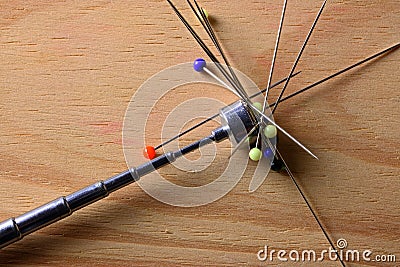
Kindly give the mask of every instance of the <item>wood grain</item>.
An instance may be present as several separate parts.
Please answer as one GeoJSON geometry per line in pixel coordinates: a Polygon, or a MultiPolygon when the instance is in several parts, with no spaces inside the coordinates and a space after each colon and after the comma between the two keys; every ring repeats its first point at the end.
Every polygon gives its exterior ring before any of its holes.
{"type": "MultiPolygon", "coordinates": [[[[61,195],[66,195],[98,180],[104,179],[126,168],[121,141],[121,133],[125,110],[136,89],[149,77],[167,67],[192,60],[203,55],[165,1],[27,1],[12,0],[0,2],[0,220],[24,213],[61,195]]],[[[0,251],[0,266],[194,266],[198,265],[221,266],[245,265],[250,266],[339,266],[338,262],[311,263],[258,261],[256,253],[266,245],[271,249],[313,249],[320,251],[330,247],[288,176],[271,172],[262,186],[254,194],[247,191],[251,173],[247,173],[237,186],[223,198],[209,205],[193,208],[179,208],[160,203],[149,196],[136,185],[129,186],[57,223],[27,237],[0,251]]],[[[314,160],[285,138],[281,137],[280,146],[291,168],[333,239],[345,238],[351,249],[371,249],[377,254],[394,254],[400,261],[400,181],[400,155],[399,68],[400,52],[396,51],[280,105],[274,119],[315,152],[321,160],[314,160]]],[[[329,1],[298,67],[303,72],[290,83],[288,94],[399,41],[400,4],[397,0],[379,1],[360,0],[356,1],[329,1]]],[[[274,45],[282,1],[232,1],[201,1],[213,18],[213,24],[232,64],[250,77],[261,87],[265,87],[274,45]]],[[[287,74],[320,5],[320,1],[289,1],[274,77],[277,81],[287,74]]],[[[180,101],[203,95],[196,88],[165,97],[164,104],[152,113],[158,116],[180,101]]],[[[196,175],[196,180],[210,181],[215,168],[223,168],[225,162],[220,153],[212,169],[196,175]]],[[[191,184],[192,176],[168,167],[164,172],[167,177],[191,184]]],[[[233,98],[217,88],[209,88],[206,95],[229,101],[233,98]]],[[[196,23],[184,1],[175,1],[191,22],[196,23]]],[[[361,262],[350,266],[395,266],[395,263],[361,262]]],[[[162,127],[162,120],[153,120],[155,129],[162,127]]]]}

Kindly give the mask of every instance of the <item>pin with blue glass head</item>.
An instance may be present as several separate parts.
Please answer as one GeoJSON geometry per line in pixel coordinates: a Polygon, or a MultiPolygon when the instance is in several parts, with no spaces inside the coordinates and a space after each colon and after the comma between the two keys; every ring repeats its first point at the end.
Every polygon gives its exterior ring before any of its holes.
{"type": "MultiPolygon", "coordinates": [[[[255,131],[251,132],[242,143],[248,142],[250,146],[249,154],[249,158],[253,161],[259,161],[263,155],[267,159],[271,162],[271,169],[275,171],[282,171],[284,168],[282,162],[279,158],[275,156],[274,148],[277,144],[276,140],[278,131],[276,126],[272,124],[267,124],[263,129],[263,134],[261,137],[264,143],[268,144],[262,152],[261,148],[253,138],[258,135],[256,133],[259,127],[255,128],[255,131]]],[[[199,58],[194,61],[193,65],[193,69],[198,72],[203,72],[203,71],[213,78],[222,85],[231,90],[235,93],[234,89],[232,89],[214,73],[209,69],[208,70],[206,62],[203,58],[199,58]]],[[[260,102],[252,102],[253,107],[260,112],[262,112],[264,108],[260,102]]],[[[251,99],[258,95],[258,94],[248,97],[251,99]]],[[[252,116],[256,117],[257,113],[252,116]]],[[[261,122],[258,124],[261,125],[261,122]]]]}

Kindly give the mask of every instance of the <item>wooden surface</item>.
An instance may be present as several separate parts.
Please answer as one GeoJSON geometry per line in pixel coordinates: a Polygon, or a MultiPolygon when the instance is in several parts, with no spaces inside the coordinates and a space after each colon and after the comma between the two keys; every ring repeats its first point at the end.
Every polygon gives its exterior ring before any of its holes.
{"type": "MultiPolygon", "coordinates": [[[[122,124],[126,107],[135,90],[149,77],[167,67],[204,56],[165,1],[26,1],[12,0],[0,2],[0,220],[24,213],[61,195],[66,195],[98,180],[106,178],[126,168],[121,141],[122,124]]],[[[198,265],[221,266],[243,265],[252,266],[339,266],[338,262],[306,263],[259,262],[256,253],[266,245],[271,249],[323,250],[330,247],[288,176],[271,172],[262,186],[254,194],[247,191],[251,175],[247,173],[237,186],[223,198],[211,204],[195,208],[179,208],[160,203],[149,196],[136,185],[132,185],[76,213],[63,221],[43,229],[0,251],[0,266],[153,266],[198,265]]],[[[345,238],[351,249],[371,249],[377,254],[394,254],[400,262],[400,175],[399,50],[390,54],[287,102],[278,108],[275,119],[319,156],[319,161],[313,159],[285,138],[281,138],[280,146],[291,168],[333,239],[345,238]]],[[[289,84],[288,92],[292,92],[399,41],[400,5],[397,0],[379,1],[361,0],[357,1],[329,1],[298,67],[303,72],[289,84]]],[[[200,1],[212,15],[215,29],[234,66],[244,72],[261,87],[265,87],[280,15],[281,1],[233,1],[200,1]]],[[[286,76],[321,2],[293,0],[289,3],[274,77],[275,81],[286,76]]],[[[200,96],[199,90],[183,90],[178,94],[166,96],[165,103],[158,112],[182,100],[200,96]]],[[[164,174],[190,184],[192,176],[167,168],[164,174]]],[[[215,88],[207,91],[207,95],[228,101],[234,98],[215,88]]],[[[196,23],[184,1],[175,1],[191,22],[196,23]]],[[[212,181],[212,169],[196,175],[196,180],[212,181]]],[[[353,266],[395,266],[395,263],[362,262],[353,266]]],[[[225,154],[218,156],[213,168],[223,167],[225,154]]],[[[155,128],[163,123],[155,120],[155,128]]],[[[222,146],[229,147],[227,140],[222,146]]]]}

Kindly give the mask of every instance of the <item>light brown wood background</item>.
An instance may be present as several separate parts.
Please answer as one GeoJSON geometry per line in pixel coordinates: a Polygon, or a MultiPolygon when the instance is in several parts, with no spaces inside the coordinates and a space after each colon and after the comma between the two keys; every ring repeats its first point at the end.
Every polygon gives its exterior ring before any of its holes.
{"type": "MultiPolygon", "coordinates": [[[[203,54],[165,1],[12,1],[0,1],[0,220],[16,216],[62,195],[66,195],[98,180],[106,178],[126,168],[121,141],[121,132],[125,109],[136,89],[150,76],[171,65],[190,61],[203,54]]],[[[314,249],[318,251],[328,248],[328,243],[290,180],[284,174],[270,173],[263,185],[254,194],[247,191],[251,175],[247,174],[234,190],[218,201],[205,206],[194,208],[178,208],[161,203],[151,198],[136,185],[132,185],[87,208],[0,251],[0,266],[152,266],[198,265],[221,266],[243,265],[252,266],[308,266],[313,264],[269,262],[259,262],[255,254],[266,245],[273,249],[314,249]]],[[[289,164],[333,239],[346,238],[350,249],[371,249],[377,254],[394,254],[400,262],[400,175],[399,50],[385,56],[285,103],[278,109],[275,119],[319,156],[319,161],[314,160],[283,137],[280,144],[289,164]]],[[[298,67],[303,72],[291,82],[287,92],[294,91],[380,50],[400,41],[400,4],[397,0],[379,1],[362,0],[358,1],[329,1],[298,67]]],[[[215,29],[234,66],[246,73],[261,87],[265,87],[278,25],[282,1],[232,1],[200,1],[212,16],[215,29]]],[[[289,2],[274,78],[275,82],[286,75],[322,1],[293,0],[289,2]]],[[[156,113],[167,112],[169,104],[205,94],[194,88],[168,97],[156,113]]],[[[190,184],[193,176],[167,168],[164,174],[190,184]]],[[[205,92],[210,95],[228,101],[234,98],[215,88],[205,92]]],[[[175,2],[192,23],[196,23],[183,0],[175,2]]],[[[196,180],[212,181],[213,169],[196,175],[196,180]]],[[[395,266],[395,263],[380,264],[362,262],[361,266],[395,266]]],[[[225,154],[217,158],[214,168],[223,167],[225,154]]],[[[323,262],[314,266],[339,266],[339,262],[323,262]]],[[[156,120],[153,127],[160,127],[162,122],[156,120]]],[[[155,136],[153,142],[159,142],[159,136],[155,136]]]]}

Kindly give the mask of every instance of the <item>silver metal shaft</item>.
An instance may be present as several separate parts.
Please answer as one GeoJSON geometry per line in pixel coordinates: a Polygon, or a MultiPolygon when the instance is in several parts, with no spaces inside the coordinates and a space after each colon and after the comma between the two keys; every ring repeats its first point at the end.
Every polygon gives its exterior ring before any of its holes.
{"type": "Polygon", "coordinates": [[[44,227],[62,219],[70,215],[75,211],[106,197],[111,193],[134,182],[139,180],[143,176],[150,173],[159,168],[173,162],[181,156],[213,142],[220,142],[228,137],[228,127],[224,126],[214,130],[211,135],[174,152],[169,152],[158,157],[138,167],[127,170],[104,181],[100,181],[69,195],[58,198],[48,203],[15,218],[11,218],[0,223],[0,249],[21,239],[25,236],[44,227]]]}
{"type": "Polygon", "coordinates": [[[138,180],[142,177],[164,166],[173,162],[178,158],[188,153],[213,142],[221,142],[229,137],[231,141],[235,143],[243,138],[255,125],[254,115],[243,101],[238,101],[220,110],[222,126],[212,131],[211,135],[195,142],[174,152],[168,152],[135,168],[130,169],[106,180],[98,182],[69,195],[58,198],[46,204],[15,218],[11,218],[0,223],[0,248],[4,247],[21,239],[25,236],[48,225],[60,220],[70,215],[74,212],[109,195],[109,194],[138,180]]]}

